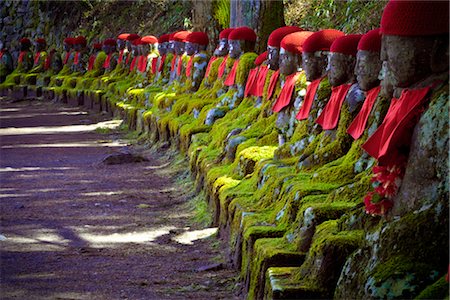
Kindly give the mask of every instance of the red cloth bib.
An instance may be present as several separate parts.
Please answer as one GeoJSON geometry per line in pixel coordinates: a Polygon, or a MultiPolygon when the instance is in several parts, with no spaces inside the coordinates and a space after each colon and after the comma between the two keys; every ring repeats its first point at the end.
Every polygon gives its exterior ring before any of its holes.
{"type": "Polygon", "coordinates": [[[74,63],[76,66],[79,62],[79,58],[80,52],[76,52],[74,58],[74,63]]]}
{"type": "Polygon", "coordinates": [[[132,71],[135,69],[136,61],[138,57],[134,57],[131,63],[130,68],[129,70],[132,71]]]}
{"type": "Polygon", "coordinates": [[[189,60],[186,68],[186,75],[188,78],[191,74],[191,72],[193,61],[194,56],[192,55],[189,60]]]}
{"type": "Polygon", "coordinates": [[[321,81],[324,77],[322,77],[313,81],[308,85],[305,97],[302,105],[296,117],[297,120],[303,120],[308,118],[312,105],[313,101],[315,97],[316,93],[321,81]]]}
{"type": "Polygon", "coordinates": [[[177,71],[177,76],[181,76],[181,72],[183,63],[183,58],[182,60],[183,56],[181,55],[180,55],[178,60],[177,71]]]}
{"type": "Polygon", "coordinates": [[[38,52],[35,54],[34,61],[34,65],[37,65],[39,61],[40,53],[42,52],[38,52]]]}
{"type": "Polygon", "coordinates": [[[218,78],[222,78],[223,75],[225,71],[227,59],[228,59],[228,55],[226,55],[223,59],[223,60],[219,66],[218,71],[218,78]]]}
{"type": "Polygon", "coordinates": [[[89,57],[88,70],[92,70],[94,67],[95,60],[96,58],[96,54],[93,54],[89,57]]]}
{"type": "Polygon", "coordinates": [[[129,61],[131,57],[131,52],[129,52],[127,56],[126,62],[125,62],[127,66],[129,63],[129,61]]]}
{"type": "Polygon", "coordinates": [[[122,62],[123,58],[124,49],[121,49],[119,52],[118,64],[120,64],[122,62]]]}
{"type": "Polygon", "coordinates": [[[228,86],[232,86],[235,82],[235,80],[237,69],[239,63],[239,59],[236,59],[231,70],[226,79],[224,83],[224,85],[228,86]]]}
{"type": "Polygon", "coordinates": [[[6,51],[2,50],[0,52],[0,58],[1,60],[3,56],[5,52],[6,51]]]}
{"type": "Polygon", "coordinates": [[[151,67],[151,72],[152,74],[156,74],[157,70],[157,65],[158,59],[159,58],[156,57],[152,58],[151,67]]]}
{"type": "Polygon", "coordinates": [[[344,84],[337,87],[333,87],[331,96],[328,102],[324,108],[322,112],[315,122],[321,126],[325,130],[329,130],[333,129],[337,126],[340,114],[341,107],[350,88],[352,84],[344,84]]]}
{"type": "Polygon", "coordinates": [[[370,112],[371,112],[376,100],[382,86],[380,86],[373,88],[367,92],[366,98],[360,111],[348,128],[347,132],[356,140],[361,137],[365,129],[370,112]]]}
{"type": "Polygon", "coordinates": [[[44,69],[47,70],[50,68],[51,61],[53,54],[52,52],[49,52],[48,56],[46,58],[44,65],[44,69]]]}
{"type": "Polygon", "coordinates": [[[21,63],[23,62],[23,59],[26,53],[26,51],[21,51],[18,58],[18,62],[21,63]]]}
{"type": "Polygon", "coordinates": [[[111,59],[113,53],[110,53],[106,58],[103,65],[103,69],[104,67],[105,69],[110,67],[110,63],[111,59]]]}
{"type": "Polygon", "coordinates": [[[259,70],[258,66],[257,68],[251,69],[247,78],[247,80],[244,92],[244,97],[248,97],[250,95],[254,95],[252,90],[254,85],[255,80],[257,76],[259,70]]]}
{"type": "Polygon", "coordinates": [[[68,61],[71,53],[69,50],[67,53],[66,51],[66,53],[63,64],[65,64],[63,65],[67,64],[68,61]]]}
{"type": "Polygon", "coordinates": [[[160,59],[159,65],[158,68],[158,72],[162,72],[164,65],[166,57],[165,53],[160,59]]]}
{"type": "Polygon", "coordinates": [[[210,60],[209,61],[207,68],[206,67],[205,77],[208,77],[209,75],[209,74],[211,67],[212,63],[218,58],[216,56],[212,56],[210,60]]]}
{"type": "Polygon", "coordinates": [[[148,58],[146,55],[143,55],[139,57],[138,70],[143,73],[146,71],[147,62],[148,58]]]}
{"type": "Polygon", "coordinates": [[[171,62],[171,72],[175,71],[175,65],[177,57],[177,55],[174,55],[171,62]]]}
{"type": "Polygon", "coordinates": [[[416,116],[420,113],[423,106],[428,99],[427,95],[432,87],[426,87],[421,89],[409,90],[403,90],[400,99],[392,98],[390,106],[382,124],[380,126],[366,142],[362,147],[368,154],[382,162],[388,158],[393,149],[410,142],[413,127],[416,123],[416,116]]]}
{"type": "Polygon", "coordinates": [[[267,93],[267,99],[270,99],[272,96],[275,89],[276,84],[278,80],[280,72],[279,70],[278,70],[274,72],[271,77],[270,80],[267,93]]]}
{"type": "Polygon", "coordinates": [[[254,93],[255,96],[260,97],[263,95],[264,87],[267,74],[269,69],[268,66],[260,66],[259,72],[258,73],[257,78],[254,85],[253,85],[255,90],[254,93]]]}
{"type": "Polygon", "coordinates": [[[292,96],[295,86],[295,84],[300,74],[300,72],[296,72],[286,77],[286,80],[272,110],[275,112],[280,112],[284,107],[288,106],[291,101],[292,96]]]}

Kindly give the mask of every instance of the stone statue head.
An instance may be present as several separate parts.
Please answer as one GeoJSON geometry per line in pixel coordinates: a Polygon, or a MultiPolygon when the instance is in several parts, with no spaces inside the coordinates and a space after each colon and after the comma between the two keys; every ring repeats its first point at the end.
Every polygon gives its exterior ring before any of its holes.
{"type": "Polygon", "coordinates": [[[125,49],[126,43],[126,41],[121,39],[117,39],[117,50],[119,51],[125,49]]]}
{"type": "Polygon", "coordinates": [[[69,51],[73,48],[73,42],[74,38],[70,37],[68,37],[64,39],[63,43],[63,47],[64,51],[68,52],[69,51]]]}
{"type": "Polygon", "coordinates": [[[268,67],[272,70],[278,70],[279,66],[279,60],[280,54],[279,56],[280,49],[277,47],[272,46],[268,46],[267,49],[268,56],[267,61],[268,67]]]}
{"type": "Polygon", "coordinates": [[[224,56],[228,54],[229,50],[228,40],[227,38],[223,38],[219,40],[219,43],[217,47],[214,52],[214,55],[217,56],[224,56]]]}
{"type": "Polygon", "coordinates": [[[356,62],[355,71],[356,79],[361,90],[367,91],[380,84],[379,76],[382,66],[382,62],[380,58],[381,44],[381,36],[378,28],[370,31],[363,35],[358,44],[358,50],[356,58],[356,62]]]}
{"type": "Polygon", "coordinates": [[[284,75],[288,75],[292,74],[296,72],[300,69],[301,63],[301,55],[288,51],[283,48],[280,49],[279,67],[280,73],[284,75]]]}
{"type": "Polygon", "coordinates": [[[167,54],[168,50],[169,43],[167,42],[161,42],[163,43],[158,43],[157,47],[158,51],[161,56],[167,54]]]}
{"type": "Polygon", "coordinates": [[[346,35],[336,39],[331,46],[330,51],[328,58],[328,64],[327,68],[329,81],[331,86],[335,87],[341,85],[345,83],[354,83],[355,79],[354,70],[355,70],[357,47],[362,35],[346,35]]]}
{"type": "Polygon", "coordinates": [[[36,52],[44,51],[46,48],[46,41],[44,40],[45,39],[39,38],[35,40],[35,46],[36,52]]]}
{"type": "Polygon", "coordinates": [[[185,43],[183,42],[178,41],[174,41],[173,44],[173,48],[174,54],[178,55],[182,55],[184,53],[185,49],[185,43]]]}
{"type": "Polygon", "coordinates": [[[283,38],[287,35],[296,32],[302,31],[302,29],[296,26],[284,26],[276,29],[269,35],[268,40],[267,53],[268,51],[268,61],[267,59],[268,67],[272,70],[278,70],[279,66],[279,57],[280,45],[283,38]]]}
{"type": "Polygon", "coordinates": [[[185,44],[185,53],[189,56],[191,56],[199,52],[199,45],[195,43],[187,42],[185,44]]]}
{"type": "Polygon", "coordinates": [[[186,37],[185,44],[185,51],[187,55],[191,56],[203,50],[206,50],[206,48],[209,42],[209,39],[207,34],[203,32],[197,31],[199,32],[192,32],[186,37]]]}
{"type": "Polygon", "coordinates": [[[251,28],[247,27],[238,27],[230,32],[228,39],[229,47],[229,56],[232,58],[239,58],[243,53],[248,52],[254,51],[256,40],[256,34],[251,28]]]}
{"type": "Polygon", "coordinates": [[[280,44],[279,67],[280,73],[284,75],[289,75],[301,70],[302,62],[302,51],[303,45],[307,38],[313,34],[313,32],[305,31],[299,31],[292,33],[288,34],[282,39],[280,44]]]}

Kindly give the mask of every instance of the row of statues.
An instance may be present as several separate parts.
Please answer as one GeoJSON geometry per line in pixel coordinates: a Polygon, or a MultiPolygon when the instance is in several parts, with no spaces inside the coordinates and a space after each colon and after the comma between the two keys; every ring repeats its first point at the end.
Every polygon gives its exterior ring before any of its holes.
{"type": "MultiPolygon", "coordinates": [[[[277,242],[289,249],[294,243],[297,253],[309,253],[295,278],[301,281],[317,275],[310,250],[315,240],[314,235],[325,219],[311,217],[311,208],[318,212],[325,204],[332,206],[333,216],[358,215],[359,203],[363,202],[366,213],[375,216],[396,217],[428,205],[442,204],[448,195],[448,175],[447,164],[448,130],[444,111],[448,106],[448,3],[444,1],[402,1],[390,0],[384,11],[380,27],[363,34],[346,34],[333,28],[313,32],[294,26],[279,27],[269,35],[266,53],[253,54],[258,35],[249,27],[228,28],[222,31],[212,57],[207,53],[208,37],[204,32],[180,31],[155,37],[124,33],[88,48],[85,37],[65,38],[62,56],[53,50],[47,53],[45,39],[35,40],[35,54],[30,53],[31,41],[25,38],[20,41],[22,46],[15,71],[9,51],[2,47],[0,89],[7,90],[19,85],[37,86],[53,98],[82,93],[85,101],[100,102],[107,110],[116,110],[134,127],[143,127],[157,140],[168,141],[188,153],[193,173],[210,194],[215,212],[214,223],[220,227],[222,235],[230,239],[237,258],[233,263],[243,269],[244,288],[251,298],[263,298],[266,288],[264,278],[268,266],[250,258],[264,256],[273,241],[269,239],[256,243],[246,241],[256,227],[266,226],[267,230],[259,234],[258,239],[277,236],[277,242]],[[261,272],[262,278],[251,273],[261,272]]],[[[353,298],[355,294],[336,284],[341,273],[340,269],[329,275],[325,283],[317,279],[323,297],[353,298]]],[[[361,229],[367,225],[348,221],[342,231],[361,229]]]]}

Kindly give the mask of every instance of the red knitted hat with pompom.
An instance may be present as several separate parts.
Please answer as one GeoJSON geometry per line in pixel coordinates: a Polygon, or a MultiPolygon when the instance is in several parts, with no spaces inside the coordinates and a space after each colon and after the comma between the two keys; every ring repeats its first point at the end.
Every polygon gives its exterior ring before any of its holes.
{"type": "Polygon", "coordinates": [[[169,42],[170,34],[165,34],[161,35],[158,39],[158,43],[160,43],[169,42]]]}
{"type": "Polygon", "coordinates": [[[116,46],[116,40],[111,38],[106,39],[103,43],[105,45],[112,46],[116,46]]]}
{"type": "Polygon", "coordinates": [[[337,53],[339,53],[352,56],[356,56],[357,51],[357,47],[362,35],[358,34],[350,34],[338,38],[334,41],[332,45],[331,44],[330,52],[337,53]]]}
{"type": "Polygon", "coordinates": [[[71,37],[67,37],[62,41],[65,43],[69,45],[74,45],[75,42],[75,38],[71,37]]]}
{"type": "Polygon", "coordinates": [[[130,34],[128,33],[124,33],[120,34],[117,38],[117,39],[121,40],[125,40],[123,41],[127,40],[127,39],[130,34]]]}
{"type": "Polygon", "coordinates": [[[87,45],[87,41],[85,37],[83,36],[79,36],[75,38],[74,44],[85,46],[87,45]]]}
{"type": "Polygon", "coordinates": [[[131,41],[131,42],[141,37],[137,34],[129,34],[126,38],[126,40],[131,41]]]}
{"type": "Polygon", "coordinates": [[[344,33],[338,30],[332,29],[324,29],[313,34],[306,39],[303,45],[303,52],[312,53],[318,51],[329,51],[332,44],[337,38],[345,35],[344,33]]]}
{"type": "Polygon", "coordinates": [[[390,35],[409,36],[419,36],[445,34],[449,32],[449,2],[444,0],[442,1],[410,1],[390,0],[384,9],[381,21],[381,30],[382,34],[390,35]]]}
{"type": "Polygon", "coordinates": [[[147,35],[149,36],[145,36],[141,38],[141,42],[144,44],[153,44],[158,43],[158,39],[155,36],[151,35],[147,35]]]}
{"type": "Polygon", "coordinates": [[[268,46],[275,47],[280,47],[281,40],[287,35],[291,33],[302,31],[304,30],[296,26],[286,26],[274,30],[269,36],[268,41],[268,46]]]}
{"type": "Polygon", "coordinates": [[[201,45],[207,46],[209,42],[209,39],[207,34],[203,32],[193,32],[189,34],[186,39],[186,42],[195,43],[201,45]]]}
{"type": "Polygon", "coordinates": [[[313,32],[307,31],[299,31],[286,35],[282,40],[280,46],[287,51],[297,54],[301,54],[303,47],[303,45],[307,38],[313,34],[313,32]]]}
{"type": "Polygon", "coordinates": [[[254,62],[255,65],[257,66],[261,65],[267,58],[268,54],[268,52],[266,51],[264,52],[257,57],[254,62]]]}
{"type": "Polygon", "coordinates": [[[44,44],[46,44],[46,40],[42,38],[37,38],[35,41],[37,43],[46,45],[44,44]]]}
{"type": "Polygon", "coordinates": [[[173,39],[171,40],[181,42],[186,42],[186,39],[191,32],[189,31],[178,31],[173,35],[173,39]]]}
{"type": "Polygon", "coordinates": [[[380,29],[378,28],[369,31],[361,37],[361,38],[358,44],[357,50],[361,50],[375,52],[380,52],[381,50],[381,36],[380,29]]]}
{"type": "Polygon", "coordinates": [[[228,39],[229,35],[234,29],[235,28],[229,28],[222,30],[219,35],[219,39],[228,39]]]}
{"type": "Polygon", "coordinates": [[[255,42],[257,37],[256,34],[253,29],[243,26],[245,27],[240,27],[236,28],[232,31],[231,32],[228,37],[228,40],[242,40],[255,42]]]}

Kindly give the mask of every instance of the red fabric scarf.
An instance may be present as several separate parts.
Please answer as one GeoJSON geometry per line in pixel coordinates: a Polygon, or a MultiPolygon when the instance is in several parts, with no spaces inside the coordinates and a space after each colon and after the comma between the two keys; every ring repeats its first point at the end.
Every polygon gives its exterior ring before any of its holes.
{"type": "Polygon", "coordinates": [[[295,87],[295,84],[300,74],[300,72],[296,72],[286,77],[286,80],[272,110],[275,112],[280,112],[284,107],[288,106],[291,101],[293,92],[295,87]]]}
{"type": "Polygon", "coordinates": [[[94,67],[95,60],[96,58],[96,54],[92,54],[89,59],[88,68],[88,70],[92,70],[94,67]]]}
{"type": "Polygon", "coordinates": [[[210,60],[209,61],[207,68],[206,67],[205,77],[208,77],[209,75],[212,64],[217,58],[216,56],[212,56],[210,60]]]}
{"type": "Polygon", "coordinates": [[[351,86],[351,84],[343,84],[339,86],[332,88],[332,93],[330,98],[319,117],[314,121],[321,126],[325,130],[329,130],[333,129],[337,126],[340,114],[340,110],[347,94],[347,93],[351,86]]]}
{"type": "Polygon", "coordinates": [[[50,68],[51,60],[53,56],[53,53],[51,52],[49,52],[48,56],[46,58],[44,65],[44,69],[47,70],[50,68]]]}
{"type": "Polygon", "coordinates": [[[120,64],[122,62],[123,58],[124,49],[121,49],[119,52],[118,64],[120,64]]]}
{"type": "Polygon", "coordinates": [[[151,67],[151,72],[152,74],[156,74],[157,70],[157,65],[158,59],[159,58],[156,57],[152,58],[151,67]]]}
{"type": "Polygon", "coordinates": [[[255,92],[254,90],[254,95],[258,97],[262,97],[263,95],[264,88],[265,82],[267,75],[269,69],[268,66],[261,66],[256,80],[254,86],[255,92]]]}
{"type": "Polygon", "coordinates": [[[110,67],[110,63],[111,59],[113,53],[112,53],[108,54],[108,55],[104,62],[103,67],[104,68],[106,69],[110,67]]]}
{"type": "Polygon", "coordinates": [[[218,78],[222,78],[223,75],[225,71],[226,66],[226,62],[228,58],[228,55],[226,55],[223,59],[223,60],[219,66],[218,71],[218,78]]]}
{"type": "Polygon", "coordinates": [[[164,54],[160,59],[158,70],[158,72],[162,72],[163,71],[164,63],[165,63],[166,55],[164,54]]]}
{"type": "Polygon", "coordinates": [[[66,53],[63,64],[65,65],[65,63],[66,65],[70,57],[71,51],[70,51],[66,52],[66,53]]]}
{"type": "Polygon", "coordinates": [[[259,70],[258,66],[257,68],[251,69],[247,78],[247,80],[244,92],[244,97],[248,97],[250,95],[255,95],[251,92],[253,92],[253,88],[255,80],[257,76],[259,70]]]}
{"type": "Polygon", "coordinates": [[[427,95],[432,87],[426,87],[421,89],[409,90],[403,90],[400,99],[394,98],[391,100],[391,104],[382,124],[380,126],[366,142],[362,147],[368,154],[377,159],[382,163],[383,163],[385,159],[389,159],[390,153],[396,148],[402,145],[410,143],[413,127],[417,122],[417,117],[422,111],[423,106],[428,99],[427,95]]]}
{"type": "Polygon", "coordinates": [[[367,92],[366,98],[360,111],[348,128],[347,131],[355,140],[359,139],[363,133],[365,129],[368,119],[376,100],[381,88],[380,86],[373,88],[367,92]]]}
{"type": "Polygon", "coordinates": [[[279,70],[278,70],[274,72],[271,77],[270,80],[267,93],[267,99],[270,99],[272,96],[275,89],[276,84],[278,80],[280,72],[279,70]]]}
{"type": "Polygon", "coordinates": [[[313,101],[315,97],[316,93],[321,81],[324,77],[322,77],[313,81],[308,85],[305,97],[302,105],[296,117],[296,119],[301,120],[307,119],[309,115],[312,105],[313,101]]]}
{"type": "Polygon", "coordinates": [[[79,58],[80,52],[76,52],[74,58],[74,63],[76,66],[79,62],[79,58]]]}
{"type": "Polygon", "coordinates": [[[132,71],[134,70],[136,65],[136,60],[139,58],[135,56],[132,61],[130,67],[130,69],[128,70],[132,71]]]}
{"type": "Polygon", "coordinates": [[[21,51],[18,58],[18,62],[21,63],[23,62],[23,59],[26,54],[26,51],[21,51]]]}
{"type": "Polygon", "coordinates": [[[129,64],[131,57],[131,52],[128,52],[127,59],[126,57],[126,62],[125,62],[127,66],[129,64]]]}
{"type": "Polygon", "coordinates": [[[177,55],[174,55],[171,62],[171,72],[175,71],[175,65],[177,57],[177,55]]]}
{"type": "Polygon", "coordinates": [[[5,52],[5,50],[1,50],[0,53],[0,58],[1,60],[5,52]]]}
{"type": "Polygon", "coordinates": [[[41,52],[37,52],[35,55],[34,60],[34,65],[37,65],[38,64],[41,52]]]}
{"type": "Polygon", "coordinates": [[[145,55],[143,55],[139,57],[138,68],[138,70],[142,73],[144,73],[146,70],[147,63],[148,57],[145,55]]]}
{"type": "Polygon", "coordinates": [[[232,86],[235,82],[235,81],[237,70],[238,65],[240,60],[238,59],[236,59],[231,70],[226,79],[224,83],[224,85],[228,86],[232,86]]]}
{"type": "Polygon", "coordinates": [[[177,71],[177,76],[181,76],[181,71],[183,63],[182,55],[180,55],[178,60],[177,71]]]}
{"type": "Polygon", "coordinates": [[[189,60],[186,68],[186,75],[188,78],[191,74],[192,67],[193,61],[194,56],[192,55],[189,60]]]}

